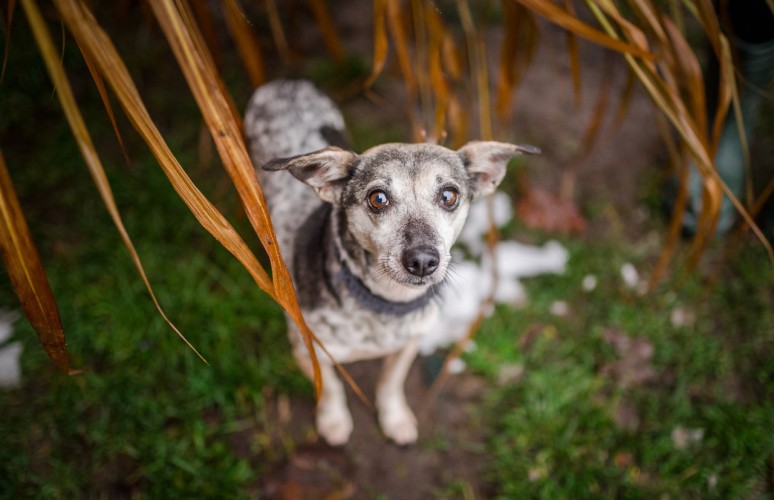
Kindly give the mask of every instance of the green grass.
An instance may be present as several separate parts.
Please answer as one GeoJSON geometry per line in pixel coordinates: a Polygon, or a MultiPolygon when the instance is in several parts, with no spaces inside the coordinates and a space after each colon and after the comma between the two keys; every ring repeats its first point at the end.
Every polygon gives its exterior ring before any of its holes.
{"type": "Polygon", "coordinates": [[[680,287],[641,296],[624,287],[619,276],[620,265],[632,256],[623,245],[568,243],[573,252],[566,275],[541,277],[527,282],[531,300],[526,308],[514,311],[502,307],[477,335],[479,349],[468,358],[471,367],[495,380],[503,366],[523,366],[523,377],[492,390],[482,411],[493,432],[488,447],[493,459],[490,472],[504,498],[564,498],[603,497],[650,498],[657,496],[715,498],[756,497],[766,491],[767,472],[774,453],[774,383],[774,360],[770,355],[774,340],[774,300],[767,260],[764,253],[751,249],[739,256],[712,287],[694,276],[680,287]],[[655,376],[646,383],[623,387],[604,368],[620,358],[603,336],[609,328],[646,341],[653,347],[652,369],[655,376]],[[669,318],[677,306],[694,311],[695,324],[676,328],[669,318]],[[700,429],[704,437],[682,449],[675,446],[672,434],[700,429]],[[550,315],[550,304],[557,299],[569,302],[570,314],[564,318],[550,315]],[[600,284],[591,292],[582,291],[581,282],[586,273],[597,275],[600,284]],[[631,410],[630,422],[616,425],[615,414],[619,404],[631,410]],[[523,342],[527,331],[531,341],[523,342]]]}

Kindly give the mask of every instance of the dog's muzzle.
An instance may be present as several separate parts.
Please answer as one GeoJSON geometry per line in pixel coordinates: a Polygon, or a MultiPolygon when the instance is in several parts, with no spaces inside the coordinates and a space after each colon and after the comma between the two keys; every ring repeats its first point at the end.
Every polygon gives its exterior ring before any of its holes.
{"type": "Polygon", "coordinates": [[[418,277],[425,277],[434,273],[438,267],[440,262],[440,256],[437,250],[432,247],[423,246],[406,249],[402,255],[402,263],[406,271],[411,274],[418,277]]]}

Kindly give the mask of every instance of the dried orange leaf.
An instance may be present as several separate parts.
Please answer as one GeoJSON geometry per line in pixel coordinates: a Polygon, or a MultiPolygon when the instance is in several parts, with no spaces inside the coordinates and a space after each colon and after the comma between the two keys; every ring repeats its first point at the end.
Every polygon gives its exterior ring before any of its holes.
{"type": "Polygon", "coordinates": [[[621,91],[618,100],[618,106],[613,123],[613,127],[617,129],[620,127],[628,112],[631,102],[636,80],[635,74],[631,69],[627,69],[626,74],[626,79],[621,91]]]}
{"type": "Polygon", "coordinates": [[[4,76],[9,56],[10,41],[10,37],[12,21],[14,15],[16,0],[8,0],[7,11],[5,25],[5,46],[2,66],[2,70],[0,70],[0,81],[4,80],[4,76]]]}
{"type": "Polygon", "coordinates": [[[434,123],[434,134],[439,138],[445,134],[445,124],[451,91],[443,70],[443,44],[446,31],[441,16],[433,5],[426,4],[425,9],[425,18],[427,22],[428,42],[429,81],[434,99],[435,112],[434,123]]]}
{"type": "Polygon", "coordinates": [[[130,163],[129,157],[124,144],[123,139],[118,126],[109,97],[102,78],[88,57],[84,58],[88,69],[97,87],[99,94],[112,125],[122,153],[127,164],[130,163]]]}
{"type": "Polygon", "coordinates": [[[489,83],[487,53],[484,40],[477,29],[467,0],[457,0],[458,11],[465,36],[469,57],[471,77],[476,83],[476,90],[479,118],[480,137],[484,140],[493,140],[493,130],[489,89],[489,83]]]}
{"type": "Polygon", "coordinates": [[[672,166],[678,173],[678,190],[672,210],[672,215],[665,240],[658,259],[648,280],[648,290],[654,290],[656,286],[666,271],[679,241],[683,225],[683,215],[688,202],[689,182],[687,157],[678,145],[663,115],[656,115],[659,131],[667,147],[672,166]]]}
{"type": "MultiPolygon", "coordinates": [[[[602,123],[607,113],[608,104],[612,86],[614,67],[612,53],[607,52],[604,61],[602,82],[599,88],[593,112],[583,136],[580,148],[580,158],[584,157],[590,153],[594,146],[599,135],[602,123]]],[[[577,165],[577,160],[572,164],[577,165]]]]}
{"type": "Polygon", "coordinates": [[[210,5],[211,3],[204,0],[191,0],[191,4],[192,10],[201,29],[205,41],[216,66],[220,68],[220,44],[218,40],[218,34],[213,14],[210,5]]]}
{"type": "Polygon", "coordinates": [[[644,22],[640,24],[640,26],[647,27],[655,36],[658,41],[662,44],[667,43],[667,37],[665,32],[659,21],[659,17],[654,10],[654,6],[647,0],[631,0],[631,6],[644,22]]]}
{"type": "Polygon", "coordinates": [[[705,92],[704,81],[701,68],[693,50],[674,24],[666,16],[662,16],[662,22],[669,41],[669,47],[675,56],[676,66],[675,71],[679,77],[679,82],[684,86],[686,97],[689,101],[687,107],[696,124],[698,130],[706,130],[707,124],[705,92]]]}
{"type": "Polygon", "coordinates": [[[292,56],[284,30],[277,5],[277,0],[267,0],[265,1],[269,25],[275,45],[282,61],[288,66],[291,62],[292,56]]]}
{"type": "Polygon", "coordinates": [[[256,87],[265,82],[265,74],[258,40],[253,32],[244,12],[236,0],[224,0],[221,4],[223,8],[228,29],[250,78],[252,85],[256,87]]]}
{"type": "Polygon", "coordinates": [[[497,86],[496,109],[498,116],[502,119],[507,119],[512,111],[513,90],[521,80],[534,54],[537,44],[538,28],[533,14],[525,7],[511,0],[502,0],[504,34],[501,49],[497,86]]]}
{"type": "Polygon", "coordinates": [[[623,42],[585,23],[565,10],[549,1],[541,0],[513,0],[522,4],[552,22],[576,34],[593,42],[616,51],[637,56],[650,60],[656,58],[653,54],[635,45],[623,42]]]}
{"type": "Polygon", "coordinates": [[[402,10],[402,0],[387,0],[387,27],[394,45],[396,54],[401,71],[410,105],[408,114],[410,119],[413,139],[418,142],[424,140],[423,131],[414,106],[416,102],[418,93],[416,78],[414,74],[406,26],[409,14],[402,10]]]}
{"type": "Polygon", "coordinates": [[[55,0],[55,4],[69,30],[73,35],[82,51],[87,52],[115,94],[134,127],[146,142],[176,191],[200,223],[231,253],[243,264],[259,286],[271,296],[275,296],[271,280],[249,248],[234,229],[223,216],[204,196],[196,187],[173,155],[151,118],[125,66],[108,37],[96,22],[92,14],[80,0],[55,0]]]}
{"type": "Polygon", "coordinates": [[[15,292],[19,298],[26,316],[30,323],[37,333],[40,341],[50,358],[61,371],[68,373],[68,363],[64,333],[58,309],[38,253],[32,239],[1,152],[0,153],[0,246],[4,263],[15,292]]]}
{"type": "Polygon", "coordinates": [[[372,71],[364,84],[364,88],[370,88],[381,73],[385,65],[388,53],[388,43],[386,23],[387,0],[374,0],[373,4],[374,12],[373,30],[374,34],[373,67],[372,71]]]}
{"type": "Polygon", "coordinates": [[[35,38],[48,71],[55,86],[61,104],[85,161],[109,213],[157,309],[162,317],[184,342],[206,363],[206,361],[168,318],[162,309],[154,293],[135,248],[124,226],[105,172],[75,100],[69,82],[57,56],[52,40],[34,0],[23,0],[23,5],[31,24],[35,38]]]}
{"type": "MultiPolygon", "coordinates": [[[[579,107],[581,100],[581,73],[579,47],[577,37],[573,32],[568,30],[567,33],[567,47],[570,64],[574,95],[575,105],[579,107]]],[[[573,0],[564,0],[565,8],[569,14],[577,18],[577,14],[574,7],[573,0]]]]}
{"type": "Polygon", "coordinates": [[[345,58],[345,54],[336,29],[324,0],[308,0],[318,25],[323,36],[323,41],[329,53],[335,62],[339,63],[343,62],[345,58]]]}

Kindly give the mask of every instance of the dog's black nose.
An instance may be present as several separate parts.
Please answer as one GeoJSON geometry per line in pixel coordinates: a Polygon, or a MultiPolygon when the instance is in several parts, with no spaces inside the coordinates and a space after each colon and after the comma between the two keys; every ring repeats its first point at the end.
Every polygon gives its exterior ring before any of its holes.
{"type": "Polygon", "coordinates": [[[402,258],[402,262],[405,269],[413,275],[420,277],[428,276],[434,272],[438,267],[440,260],[439,254],[435,248],[429,247],[416,247],[404,251],[402,258]]]}

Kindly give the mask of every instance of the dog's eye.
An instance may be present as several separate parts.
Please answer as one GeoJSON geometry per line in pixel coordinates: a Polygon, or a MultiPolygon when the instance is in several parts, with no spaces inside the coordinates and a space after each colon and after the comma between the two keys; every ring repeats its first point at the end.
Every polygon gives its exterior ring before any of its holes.
{"type": "Polygon", "coordinates": [[[459,203],[459,194],[456,190],[449,188],[443,190],[440,196],[440,201],[443,207],[448,209],[452,209],[456,208],[459,203]]]}
{"type": "Polygon", "coordinates": [[[377,190],[370,193],[368,199],[369,204],[373,209],[380,210],[386,207],[389,203],[389,199],[386,193],[382,191],[377,190]]]}

